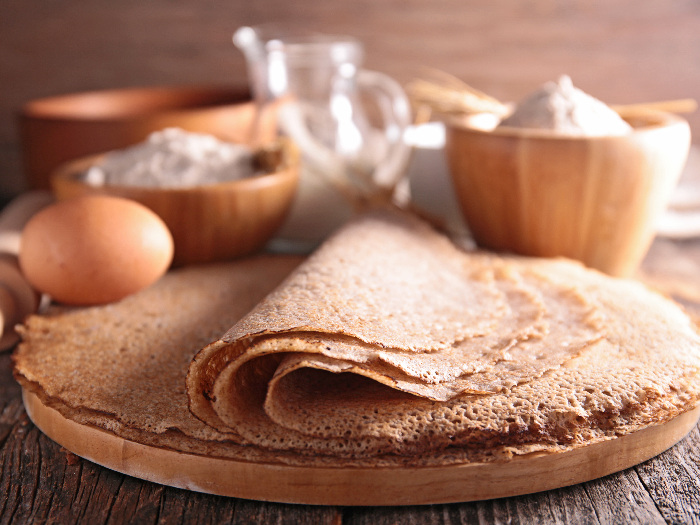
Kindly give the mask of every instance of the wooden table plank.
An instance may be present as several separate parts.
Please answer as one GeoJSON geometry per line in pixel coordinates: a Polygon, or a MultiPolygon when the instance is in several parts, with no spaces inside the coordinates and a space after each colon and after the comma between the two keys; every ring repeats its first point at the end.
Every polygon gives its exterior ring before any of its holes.
{"type": "Polygon", "coordinates": [[[657,508],[653,499],[648,492],[634,469],[628,469],[616,475],[605,477],[585,485],[584,489],[593,506],[596,516],[600,523],[642,523],[650,525],[657,524],[661,525],[667,523],[657,508]]]}
{"type": "Polygon", "coordinates": [[[685,440],[666,452],[634,468],[667,523],[700,524],[700,499],[698,495],[700,488],[700,427],[696,427],[685,440]]]}
{"type": "Polygon", "coordinates": [[[234,523],[235,510],[237,502],[231,498],[215,497],[167,487],[162,494],[160,511],[158,515],[157,523],[163,525],[173,525],[183,523],[201,523],[205,524],[234,523]]]}

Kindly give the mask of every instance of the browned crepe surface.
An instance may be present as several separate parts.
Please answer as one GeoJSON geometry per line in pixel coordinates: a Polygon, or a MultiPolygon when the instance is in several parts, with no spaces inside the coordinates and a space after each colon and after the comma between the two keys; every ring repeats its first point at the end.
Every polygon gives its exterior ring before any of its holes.
{"type": "Polygon", "coordinates": [[[463,252],[417,221],[395,217],[368,217],[342,232],[263,300],[301,260],[289,257],[259,257],[229,264],[184,269],[171,273],[153,287],[117,304],[30,317],[23,329],[24,342],[15,354],[17,380],[67,417],[146,444],[207,455],[302,465],[420,465],[486,460],[539,450],[554,452],[609,438],[665,421],[697,405],[700,339],[678,307],[634,282],[613,280],[569,262],[497,257],[463,252]],[[211,424],[205,424],[189,412],[184,380],[194,354],[211,340],[190,367],[189,385],[194,413],[211,424]]]}
{"type": "Polygon", "coordinates": [[[261,256],[233,263],[188,268],[171,272],[152,287],[114,304],[88,308],[55,308],[46,315],[35,315],[28,318],[21,330],[23,341],[13,355],[16,376],[22,385],[39,395],[44,402],[79,422],[94,424],[128,438],[137,438],[153,444],[166,443],[173,438],[177,441],[187,436],[203,442],[198,447],[204,449],[203,441],[223,438],[189,413],[184,381],[188,365],[196,351],[227,329],[276,286],[302,260],[297,257],[261,256]]]}
{"type": "Polygon", "coordinates": [[[351,224],[329,241],[239,323],[197,355],[189,370],[188,388],[193,414],[236,441],[268,449],[354,458],[389,454],[420,455],[457,446],[482,451],[507,450],[520,453],[594,441],[667,420],[695,406],[699,389],[700,341],[689,319],[679,308],[635,282],[616,280],[567,261],[501,257],[463,252],[419,221],[397,215],[370,215],[351,224]]]}

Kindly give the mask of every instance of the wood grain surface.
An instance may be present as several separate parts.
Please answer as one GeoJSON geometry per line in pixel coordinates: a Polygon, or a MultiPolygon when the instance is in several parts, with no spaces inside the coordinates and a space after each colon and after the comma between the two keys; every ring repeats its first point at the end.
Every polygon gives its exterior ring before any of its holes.
{"type": "MultiPolygon", "coordinates": [[[[329,507],[266,503],[201,494],[154,484],[119,474],[81,459],[47,439],[29,420],[22,405],[20,388],[12,379],[10,356],[4,352],[0,357],[0,523],[87,523],[91,524],[148,523],[158,524],[215,523],[247,524],[252,523],[353,525],[510,523],[517,524],[607,524],[630,523],[659,524],[700,524],[700,427],[694,428],[686,439],[662,454],[630,469],[582,484],[531,495],[467,503],[400,507],[329,507]]],[[[700,272],[700,238],[677,242],[661,239],[654,244],[640,274],[653,280],[656,286],[682,301],[693,315],[700,321],[700,299],[697,295],[700,272]]]]}
{"type": "MultiPolygon", "coordinates": [[[[510,0],[437,0],[335,0],[329,3],[312,0],[244,0],[191,2],[186,0],[101,0],[83,1],[3,0],[0,21],[0,194],[17,191],[23,184],[14,116],[24,102],[34,98],[91,89],[149,85],[246,82],[242,55],[232,46],[231,35],[238,26],[269,22],[355,36],[365,43],[367,67],[388,73],[404,84],[430,67],[446,71],[503,100],[518,99],[544,82],[567,72],[581,88],[611,104],[693,97],[700,100],[700,3],[693,0],[662,2],[655,0],[525,0],[517,3],[510,0]]],[[[700,136],[700,111],[688,116],[694,135],[700,136]]]]}

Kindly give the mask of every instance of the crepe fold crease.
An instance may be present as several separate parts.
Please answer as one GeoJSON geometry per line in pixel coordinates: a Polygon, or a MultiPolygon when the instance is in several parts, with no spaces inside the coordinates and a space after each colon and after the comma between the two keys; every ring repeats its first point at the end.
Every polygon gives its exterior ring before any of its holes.
{"type": "Polygon", "coordinates": [[[524,258],[462,250],[418,220],[399,214],[375,213],[357,219],[333,236],[309,259],[267,254],[216,265],[192,266],[171,271],[153,286],[116,303],[85,308],[54,306],[47,312],[29,316],[19,329],[23,340],[13,354],[14,374],[22,387],[67,418],[142,444],[211,457],[300,466],[353,467],[437,466],[504,460],[533,452],[557,453],[607,440],[664,423],[699,405],[700,338],[693,323],[679,306],[636,281],[611,278],[567,260],[524,258]]]}
{"type": "Polygon", "coordinates": [[[674,416],[692,407],[697,399],[698,337],[689,321],[677,307],[632,281],[614,280],[569,261],[505,257],[464,251],[417,219],[396,213],[380,212],[364,216],[340,230],[238,323],[194,357],[186,377],[190,411],[204,423],[236,442],[268,449],[344,457],[363,457],[389,454],[412,455],[458,447],[503,448],[522,453],[544,446],[566,446],[579,441],[601,439],[674,416]],[[656,367],[643,372],[650,338],[672,344],[683,365],[669,361],[662,380],[656,367]],[[676,373],[685,393],[677,398],[667,382],[676,373]],[[643,325],[643,338],[630,327],[630,313],[643,325]],[[617,396],[620,408],[601,407],[617,396]],[[610,358],[627,364],[619,370],[610,358]],[[652,314],[645,303],[655,302],[652,314]]]}

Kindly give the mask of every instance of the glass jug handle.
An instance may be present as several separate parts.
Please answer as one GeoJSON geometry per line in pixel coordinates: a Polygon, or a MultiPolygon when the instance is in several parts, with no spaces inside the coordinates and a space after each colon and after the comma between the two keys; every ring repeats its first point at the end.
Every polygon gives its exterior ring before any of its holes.
{"type": "Polygon", "coordinates": [[[411,108],[407,95],[399,83],[389,76],[379,72],[368,70],[358,70],[357,84],[360,89],[364,89],[373,94],[384,122],[384,133],[388,144],[387,153],[375,170],[374,181],[381,186],[387,188],[394,188],[400,182],[406,171],[410,153],[410,148],[404,140],[404,132],[412,124],[411,108]]]}

